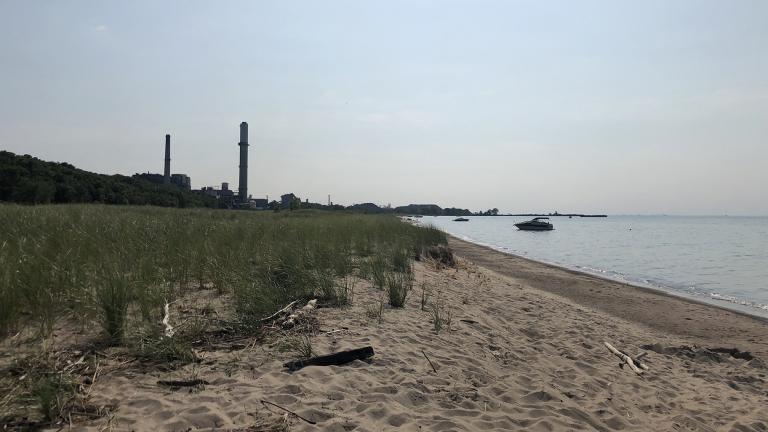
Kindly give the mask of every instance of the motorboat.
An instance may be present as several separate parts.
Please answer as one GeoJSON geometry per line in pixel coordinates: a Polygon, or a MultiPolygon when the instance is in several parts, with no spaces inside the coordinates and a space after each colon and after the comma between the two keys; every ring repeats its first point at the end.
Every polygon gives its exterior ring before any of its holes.
{"type": "Polygon", "coordinates": [[[470,220],[468,219],[463,217],[460,217],[453,219],[453,221],[460,222],[466,222],[470,220]]]}
{"type": "Polygon", "coordinates": [[[519,223],[514,225],[520,230],[535,231],[545,231],[554,229],[553,225],[549,221],[549,217],[537,217],[531,220],[519,223]]]}

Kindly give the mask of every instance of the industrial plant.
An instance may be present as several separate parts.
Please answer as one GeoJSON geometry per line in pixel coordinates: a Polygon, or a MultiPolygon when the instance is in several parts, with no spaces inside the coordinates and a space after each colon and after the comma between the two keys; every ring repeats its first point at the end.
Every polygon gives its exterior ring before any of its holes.
{"type": "MultiPolygon", "coordinates": [[[[210,186],[203,187],[195,191],[217,198],[220,207],[246,209],[268,209],[268,198],[254,198],[248,194],[247,182],[248,178],[248,124],[244,121],[240,125],[239,156],[239,181],[237,193],[229,188],[229,182],[222,182],[220,189],[210,186]]],[[[141,178],[157,184],[171,185],[191,191],[191,178],[187,174],[177,173],[171,174],[171,134],[165,134],[165,153],[163,174],[147,173],[133,175],[134,177],[141,178]]]]}
{"type": "Polygon", "coordinates": [[[163,175],[152,173],[137,174],[133,177],[141,178],[155,183],[168,185],[172,184],[187,190],[191,190],[191,181],[189,176],[185,174],[170,174],[170,142],[171,136],[167,133],[165,136],[165,148],[164,171],[163,175]]]}

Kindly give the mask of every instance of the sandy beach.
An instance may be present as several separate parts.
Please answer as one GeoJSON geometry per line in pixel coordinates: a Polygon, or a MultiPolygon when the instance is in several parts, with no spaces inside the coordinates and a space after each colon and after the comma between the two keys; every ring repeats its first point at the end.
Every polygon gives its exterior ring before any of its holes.
{"type": "Polygon", "coordinates": [[[683,336],[691,343],[703,346],[713,346],[725,344],[749,351],[768,360],[768,321],[762,318],[672,295],[656,290],[622,283],[500,252],[493,249],[450,237],[450,244],[455,253],[483,267],[514,278],[528,286],[562,296],[580,305],[605,312],[612,316],[646,326],[662,332],[683,336]]]}
{"type": "Polygon", "coordinates": [[[768,432],[768,79],[768,0],[592,1],[214,1],[0,1],[0,81],[4,86],[0,119],[0,432],[285,432],[665,431],[681,432],[768,432]]]}
{"type": "MultiPolygon", "coordinates": [[[[383,308],[381,320],[372,315],[383,295],[365,280],[357,280],[352,306],[344,308],[319,308],[312,314],[315,330],[310,342],[318,355],[371,345],[376,353],[370,362],[357,361],[343,366],[308,366],[291,374],[281,365],[296,356],[277,349],[278,341],[246,339],[217,349],[197,352],[202,361],[174,370],[144,368],[106,358],[101,366],[103,372],[89,390],[93,404],[113,407],[108,416],[72,425],[72,430],[146,431],[231,430],[362,431],[601,430],[765,431],[768,427],[768,394],[766,360],[768,324],[746,316],[496,252],[451,238],[450,243],[459,259],[456,268],[439,268],[429,261],[416,262],[414,288],[404,309],[383,308]],[[643,360],[649,368],[641,376],[633,372],[603,346],[605,341],[632,355],[647,353],[643,360]],[[448,322],[436,333],[433,312],[421,310],[423,288],[448,322]],[[193,377],[208,383],[194,388],[174,388],[158,385],[158,380],[183,380],[193,377]],[[739,355],[707,351],[700,348],[738,348],[739,355]],[[283,411],[272,403],[299,414],[305,421],[283,411]],[[748,350],[755,358],[740,355],[748,350]]],[[[217,303],[215,292],[201,291],[197,306],[217,303]]],[[[170,320],[178,323],[191,310],[177,307],[170,320]]]]}

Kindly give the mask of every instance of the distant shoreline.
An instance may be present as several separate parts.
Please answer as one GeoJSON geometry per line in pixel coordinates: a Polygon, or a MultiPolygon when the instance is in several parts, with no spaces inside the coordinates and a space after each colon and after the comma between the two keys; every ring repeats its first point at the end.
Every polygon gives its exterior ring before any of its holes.
{"type": "MultiPolygon", "coordinates": [[[[607,218],[608,214],[579,214],[575,213],[559,214],[530,213],[520,214],[476,214],[463,214],[460,216],[488,216],[492,217],[511,216],[536,217],[571,217],[594,218],[607,218]]],[[[446,214],[440,215],[424,214],[403,212],[405,213],[397,213],[403,215],[435,216],[458,216],[453,214],[446,214]]]]}
{"type": "Polygon", "coordinates": [[[546,217],[576,217],[597,218],[604,218],[609,217],[605,214],[578,214],[574,213],[568,214],[534,214],[511,214],[497,215],[500,216],[523,216],[546,217]]]}

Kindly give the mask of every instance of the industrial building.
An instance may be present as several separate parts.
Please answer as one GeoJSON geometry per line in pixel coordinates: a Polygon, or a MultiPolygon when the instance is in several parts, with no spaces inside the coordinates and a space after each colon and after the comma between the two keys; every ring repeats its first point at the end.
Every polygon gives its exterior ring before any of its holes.
{"type": "Polygon", "coordinates": [[[185,174],[172,174],[170,178],[170,183],[184,189],[191,190],[191,180],[189,176],[185,174]]]}
{"type": "Polygon", "coordinates": [[[241,204],[247,204],[249,197],[247,193],[248,160],[248,125],[245,121],[240,124],[240,143],[239,141],[240,153],[239,178],[238,201],[241,204]]]}
{"type": "MultiPolygon", "coordinates": [[[[219,202],[219,206],[225,208],[234,208],[263,210],[268,208],[268,200],[260,198],[253,199],[248,193],[248,125],[245,121],[239,125],[239,157],[238,176],[239,184],[236,192],[230,189],[228,182],[222,182],[220,190],[210,186],[203,186],[198,192],[215,197],[219,202]]],[[[132,177],[144,179],[156,184],[173,185],[184,189],[191,190],[191,179],[188,175],[179,173],[171,174],[171,134],[165,134],[165,153],[163,174],[148,173],[136,174],[132,177]]]]}
{"type": "Polygon", "coordinates": [[[290,207],[291,203],[299,199],[296,195],[292,193],[288,193],[288,194],[281,195],[281,207],[286,209],[290,207]]]}
{"type": "Polygon", "coordinates": [[[238,178],[239,181],[237,193],[229,188],[229,183],[225,182],[221,183],[221,189],[216,189],[213,187],[203,187],[200,192],[216,197],[219,201],[221,207],[260,210],[268,208],[267,199],[254,199],[248,192],[248,149],[249,145],[248,140],[248,126],[247,122],[242,122],[239,127],[239,155],[238,178]]]}
{"type": "Polygon", "coordinates": [[[235,202],[235,196],[234,192],[229,187],[229,183],[223,182],[220,189],[216,189],[212,187],[202,187],[201,192],[207,195],[215,197],[219,202],[221,207],[232,208],[235,202]]]}
{"type": "Polygon", "coordinates": [[[149,181],[156,184],[173,185],[187,190],[191,190],[191,178],[186,174],[179,173],[171,174],[170,167],[171,157],[170,159],[171,143],[171,138],[170,134],[165,134],[165,153],[163,175],[152,173],[135,174],[133,177],[149,181]]]}
{"type": "Polygon", "coordinates": [[[164,171],[164,184],[170,184],[170,160],[171,162],[170,155],[170,134],[165,134],[165,148],[164,171]]]}

